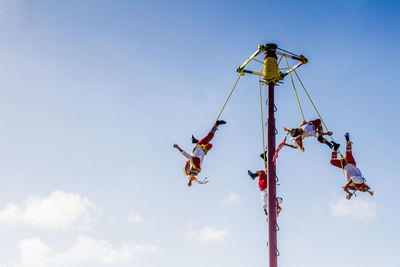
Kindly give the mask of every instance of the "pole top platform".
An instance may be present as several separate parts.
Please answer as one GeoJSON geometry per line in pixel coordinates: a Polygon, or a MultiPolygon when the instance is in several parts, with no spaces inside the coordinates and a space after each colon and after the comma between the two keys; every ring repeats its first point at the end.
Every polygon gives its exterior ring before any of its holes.
{"type": "Polygon", "coordinates": [[[278,47],[276,44],[273,43],[269,43],[264,45],[259,45],[259,50],[260,50],[267,53],[270,52],[275,52],[278,47]]]}

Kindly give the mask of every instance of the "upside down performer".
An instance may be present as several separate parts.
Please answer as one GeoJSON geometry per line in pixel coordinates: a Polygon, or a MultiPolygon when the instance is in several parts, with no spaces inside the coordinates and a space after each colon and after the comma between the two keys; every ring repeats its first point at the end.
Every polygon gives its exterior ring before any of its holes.
{"type": "Polygon", "coordinates": [[[345,134],[346,142],[346,157],[343,159],[337,159],[337,150],[332,151],[330,163],[335,166],[339,168],[343,168],[347,180],[347,184],[342,188],[347,194],[346,199],[350,200],[352,196],[355,191],[368,192],[372,196],[374,193],[366,183],[366,181],[361,172],[359,168],[356,167],[356,163],[352,154],[352,142],[350,142],[348,133],[345,134]],[[353,193],[352,193],[348,190],[353,190],[353,193]]]}
{"type": "Polygon", "coordinates": [[[320,119],[316,119],[311,121],[302,123],[299,128],[293,128],[289,130],[284,126],[284,130],[288,132],[291,136],[291,140],[293,141],[293,145],[285,143],[284,145],[297,149],[298,147],[303,153],[304,149],[303,144],[303,139],[308,137],[315,136],[320,143],[324,143],[332,149],[337,149],[340,145],[333,142],[326,141],[328,140],[322,136],[327,135],[332,135],[332,132],[323,132],[321,121],[320,119]]]}
{"type": "MultiPolygon", "coordinates": [[[[267,173],[263,170],[259,170],[254,173],[249,170],[248,169],[248,174],[251,178],[253,180],[257,177],[259,177],[259,188],[261,192],[262,206],[266,215],[268,216],[268,192],[267,185],[268,187],[267,177],[267,173]]],[[[282,209],[280,205],[283,201],[282,198],[278,197],[276,198],[277,202],[277,218],[282,209]]],[[[264,160],[264,153],[260,155],[264,160]]],[[[265,160],[265,165],[266,167],[267,163],[265,160]]]]}
{"type": "Polygon", "coordinates": [[[192,143],[196,144],[193,150],[191,155],[182,149],[176,144],[172,145],[182,153],[184,157],[188,160],[185,165],[184,169],[185,173],[189,178],[188,186],[191,187],[193,180],[200,184],[209,182],[205,180],[202,181],[197,179],[196,176],[200,173],[201,169],[201,165],[203,161],[204,157],[213,146],[209,143],[212,139],[219,125],[226,124],[226,122],[222,120],[217,120],[217,121],[211,130],[204,138],[199,141],[192,135],[192,143]]]}

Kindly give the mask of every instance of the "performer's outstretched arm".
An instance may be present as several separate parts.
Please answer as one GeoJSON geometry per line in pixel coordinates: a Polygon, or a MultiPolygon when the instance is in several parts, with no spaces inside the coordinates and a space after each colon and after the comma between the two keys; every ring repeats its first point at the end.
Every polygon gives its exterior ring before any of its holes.
{"type": "Polygon", "coordinates": [[[192,156],[182,149],[176,144],[175,144],[172,146],[181,152],[186,159],[191,160],[192,160],[192,156]]]}

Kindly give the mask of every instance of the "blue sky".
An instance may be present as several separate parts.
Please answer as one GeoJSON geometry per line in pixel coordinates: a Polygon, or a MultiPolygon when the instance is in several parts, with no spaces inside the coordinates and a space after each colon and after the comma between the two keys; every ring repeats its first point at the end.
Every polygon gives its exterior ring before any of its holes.
{"type": "MultiPolygon", "coordinates": [[[[1,0],[0,5],[0,178],[0,266],[188,266],[267,266],[267,226],[261,206],[258,185],[247,176],[247,170],[261,168],[262,162],[258,156],[262,149],[257,78],[249,75],[243,77],[222,116],[228,123],[220,128],[213,141],[214,147],[204,160],[202,175],[210,178],[210,184],[188,188],[182,171],[185,160],[171,145],[177,143],[186,150],[191,150],[190,134],[201,137],[208,132],[237,76],[235,69],[263,43],[274,42],[284,49],[306,56],[310,61],[298,71],[335,139],[344,144],[344,133],[349,131],[354,144],[354,154],[359,167],[376,193],[374,197],[362,194],[348,202],[341,188],[345,182],[342,172],[329,164],[330,150],[314,140],[307,140],[305,153],[288,149],[281,150],[277,168],[280,184],[277,191],[284,201],[279,223],[278,244],[281,255],[278,260],[280,266],[359,266],[397,266],[399,232],[397,150],[399,82],[397,72],[400,38],[399,2],[394,1],[157,1],[21,1],[1,0]]],[[[302,121],[290,83],[287,78],[276,90],[278,141],[283,138],[282,126],[293,127],[302,121]]],[[[307,120],[317,116],[305,96],[300,94],[307,120]]]]}

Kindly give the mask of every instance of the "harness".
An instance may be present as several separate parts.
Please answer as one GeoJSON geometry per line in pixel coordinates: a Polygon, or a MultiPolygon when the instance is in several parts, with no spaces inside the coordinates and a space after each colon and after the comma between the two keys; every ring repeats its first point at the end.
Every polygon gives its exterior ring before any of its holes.
{"type": "Polygon", "coordinates": [[[359,185],[354,185],[354,189],[362,192],[366,192],[369,191],[370,187],[364,183],[359,185]]]}

